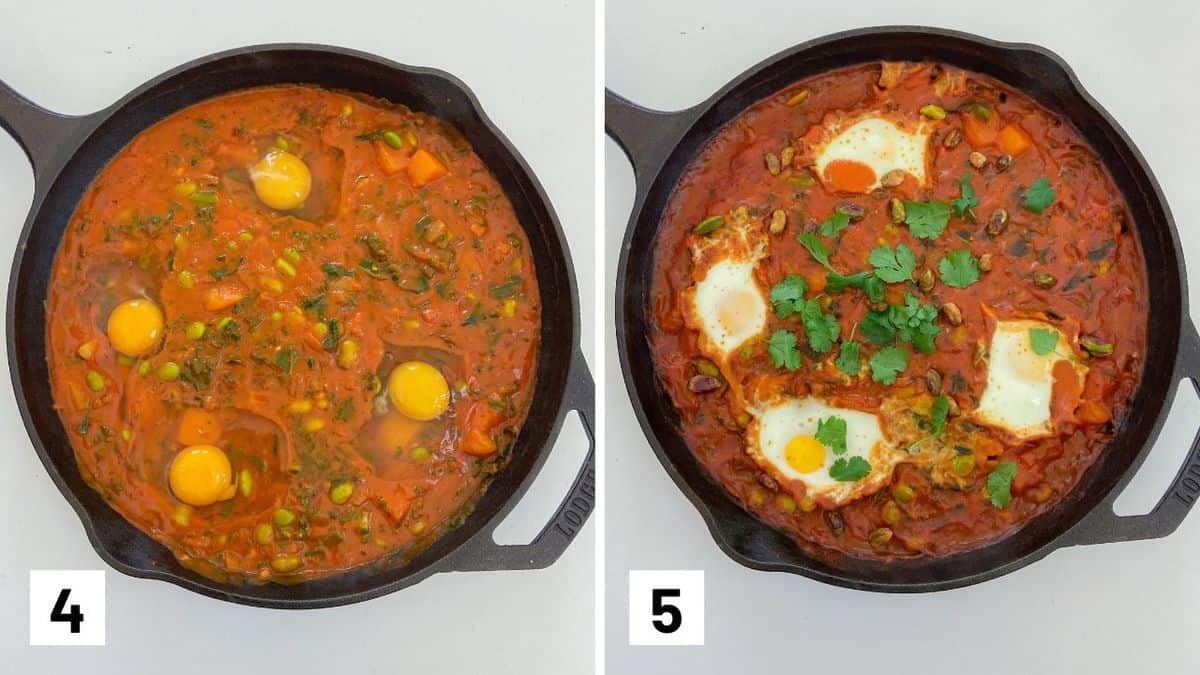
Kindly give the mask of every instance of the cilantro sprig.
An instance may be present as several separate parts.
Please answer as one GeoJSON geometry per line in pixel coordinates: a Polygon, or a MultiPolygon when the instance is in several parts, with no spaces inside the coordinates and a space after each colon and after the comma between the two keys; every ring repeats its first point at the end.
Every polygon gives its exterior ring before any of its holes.
{"type": "Polygon", "coordinates": [[[815,260],[827,269],[836,273],[829,260],[829,250],[816,234],[808,233],[799,233],[797,237],[798,242],[804,247],[815,260]]]}
{"type": "Polygon", "coordinates": [[[845,419],[837,416],[832,416],[827,418],[823,418],[818,421],[818,428],[814,438],[829,448],[834,455],[843,455],[847,449],[847,423],[845,419]]]}
{"type": "Polygon", "coordinates": [[[1017,473],[1017,465],[1011,461],[1005,461],[998,464],[989,474],[986,480],[986,490],[990,501],[996,508],[1005,509],[1011,504],[1011,485],[1017,473]]]}
{"type": "Polygon", "coordinates": [[[835,316],[823,311],[819,300],[814,298],[805,302],[801,312],[801,318],[804,325],[810,347],[816,352],[823,354],[830,351],[840,335],[840,326],[835,316]]]}
{"type": "Polygon", "coordinates": [[[960,189],[961,197],[954,199],[951,203],[956,217],[963,218],[970,214],[973,218],[973,213],[972,209],[980,204],[980,200],[977,198],[974,190],[970,183],[973,177],[972,173],[969,172],[960,178],[960,189]]]}
{"type": "Polygon", "coordinates": [[[1040,355],[1045,355],[1051,353],[1056,348],[1059,338],[1059,334],[1057,331],[1040,328],[1031,328],[1029,332],[1030,345],[1035,354],[1040,355]]]}
{"type": "Polygon", "coordinates": [[[874,303],[883,302],[885,295],[885,283],[871,271],[861,271],[850,275],[845,275],[835,272],[831,272],[826,275],[826,290],[830,292],[839,292],[851,287],[863,290],[867,295],[870,302],[874,303]]]}
{"type": "Polygon", "coordinates": [[[943,283],[956,288],[965,288],[978,281],[980,277],[980,272],[977,260],[968,249],[959,249],[951,251],[938,262],[938,269],[943,283]]]}
{"type": "Polygon", "coordinates": [[[889,310],[889,318],[896,331],[896,335],[903,341],[912,343],[917,350],[925,354],[932,354],[935,350],[934,339],[940,332],[940,328],[936,322],[938,311],[933,305],[920,303],[918,299],[910,293],[906,293],[904,305],[892,306],[889,310]]]}
{"type": "Polygon", "coordinates": [[[795,274],[787,274],[784,279],[772,287],[769,294],[769,298],[774,307],[776,314],[779,318],[787,318],[799,312],[804,303],[804,297],[808,290],[808,285],[804,278],[795,274]]]}
{"type": "Polygon", "coordinates": [[[820,233],[829,238],[835,238],[844,230],[849,226],[851,219],[849,215],[845,213],[835,212],[826,219],[822,224],[820,228],[820,233]]]}
{"type": "Polygon", "coordinates": [[[855,341],[842,341],[839,353],[835,360],[835,364],[841,372],[850,377],[856,377],[861,370],[861,360],[860,356],[861,344],[855,341]]]}
{"type": "Polygon", "coordinates": [[[911,280],[913,272],[916,266],[916,256],[912,249],[903,243],[899,243],[894,250],[886,245],[882,245],[872,250],[867,260],[875,267],[874,275],[883,281],[889,283],[898,283],[911,280]]]}
{"type": "Polygon", "coordinates": [[[915,237],[932,240],[941,235],[948,224],[951,212],[951,206],[945,202],[934,200],[935,201],[923,202],[905,201],[905,222],[908,226],[910,231],[915,237]]]}
{"type": "Polygon", "coordinates": [[[898,375],[908,367],[910,356],[908,352],[900,347],[890,346],[882,348],[873,355],[869,362],[872,372],[873,381],[889,385],[894,384],[898,375]]]}
{"type": "Polygon", "coordinates": [[[795,371],[800,367],[802,360],[801,354],[797,347],[798,338],[793,332],[781,329],[774,332],[768,342],[768,354],[773,365],[777,368],[785,368],[790,371],[795,371]]]}
{"type": "Polygon", "coordinates": [[[843,457],[837,458],[831,466],[829,470],[830,477],[840,482],[853,482],[861,479],[867,476],[870,472],[871,468],[869,462],[864,458],[860,456],[853,456],[849,458],[843,457]]]}
{"type": "Polygon", "coordinates": [[[1056,194],[1047,178],[1041,177],[1028,187],[1024,196],[1024,205],[1026,209],[1034,213],[1040,214],[1055,201],[1056,194]]]}

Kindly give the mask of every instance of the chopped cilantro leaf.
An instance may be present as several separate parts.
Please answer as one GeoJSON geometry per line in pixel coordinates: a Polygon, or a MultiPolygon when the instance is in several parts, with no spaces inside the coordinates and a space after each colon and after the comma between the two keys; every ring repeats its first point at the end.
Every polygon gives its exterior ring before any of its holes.
{"type": "Polygon", "coordinates": [[[790,371],[796,371],[801,366],[801,354],[796,347],[797,337],[793,332],[785,330],[776,330],[768,341],[768,353],[773,364],[778,368],[786,368],[790,371]]]}
{"type": "Polygon", "coordinates": [[[849,226],[851,218],[848,214],[835,212],[822,223],[820,230],[821,234],[830,238],[835,238],[845,229],[849,226]]]}
{"type": "Polygon", "coordinates": [[[957,217],[962,218],[975,207],[980,204],[980,200],[976,197],[974,189],[969,184],[973,176],[969,171],[960,180],[961,196],[952,201],[952,206],[957,217]]]}
{"type": "Polygon", "coordinates": [[[818,421],[818,428],[814,438],[826,446],[836,455],[843,455],[847,449],[847,423],[845,419],[837,416],[827,418],[823,418],[818,421]]]}
{"type": "Polygon", "coordinates": [[[784,279],[771,288],[769,296],[777,315],[781,318],[787,318],[792,315],[799,312],[801,307],[804,303],[803,299],[808,289],[807,283],[801,275],[787,274],[784,279]]]}
{"type": "Polygon", "coordinates": [[[861,369],[860,350],[861,344],[854,341],[843,341],[838,356],[835,361],[835,365],[846,375],[850,377],[854,377],[858,375],[861,369]]]}
{"type": "Polygon", "coordinates": [[[1057,344],[1059,337],[1058,331],[1040,328],[1033,328],[1029,330],[1030,345],[1035,354],[1042,355],[1048,354],[1054,350],[1057,344]]]}
{"type": "Polygon", "coordinates": [[[941,435],[944,430],[947,421],[949,410],[949,399],[944,395],[940,395],[932,402],[930,415],[933,435],[937,436],[941,435]]]}
{"type": "Polygon", "coordinates": [[[1041,177],[1028,187],[1025,193],[1024,200],[1025,208],[1034,213],[1040,214],[1054,202],[1056,194],[1047,178],[1041,177]]]}
{"type": "Polygon", "coordinates": [[[942,201],[919,202],[908,201],[904,202],[905,210],[905,221],[914,237],[926,239],[934,239],[943,233],[948,223],[951,212],[950,205],[942,201]]]}
{"type": "Polygon", "coordinates": [[[875,382],[881,382],[886,385],[894,384],[898,375],[907,368],[910,356],[906,350],[893,346],[882,348],[872,356],[869,362],[872,372],[872,377],[875,382]]]}
{"type": "Polygon", "coordinates": [[[864,271],[849,275],[842,275],[833,271],[826,275],[826,290],[833,292],[839,292],[851,287],[860,289],[865,292],[872,303],[882,302],[885,294],[884,282],[877,277],[873,272],[864,271]]]}
{"type": "Polygon", "coordinates": [[[829,250],[821,240],[815,234],[809,233],[802,233],[797,235],[797,239],[817,262],[826,268],[831,271],[835,271],[829,260],[829,250]]]}
{"type": "Polygon", "coordinates": [[[840,331],[840,326],[835,316],[823,312],[819,300],[812,299],[805,302],[800,314],[808,337],[809,346],[815,351],[823,354],[829,352],[839,337],[840,331]]]}
{"type": "Polygon", "coordinates": [[[901,340],[912,343],[917,350],[925,354],[931,354],[934,350],[934,339],[940,332],[940,328],[936,322],[938,311],[934,306],[927,304],[922,304],[911,293],[906,293],[905,304],[888,308],[888,317],[895,328],[898,336],[901,340]]]}
{"type": "Polygon", "coordinates": [[[830,477],[841,482],[851,482],[859,480],[867,476],[870,472],[871,468],[869,462],[861,456],[853,456],[848,459],[844,457],[837,458],[831,466],[829,472],[830,477]]]}
{"type": "Polygon", "coordinates": [[[986,480],[986,488],[989,499],[996,508],[1005,509],[1011,504],[1011,484],[1017,472],[1017,465],[1011,461],[1005,461],[998,464],[989,474],[986,480]]]}
{"type": "Polygon", "coordinates": [[[905,244],[899,243],[895,250],[886,245],[882,245],[872,250],[868,259],[875,268],[875,276],[887,283],[898,283],[910,280],[917,264],[913,250],[905,244]]]}
{"type": "Polygon", "coordinates": [[[860,325],[863,334],[874,344],[884,345],[893,341],[897,333],[888,311],[869,311],[860,325]]]}
{"type": "Polygon", "coordinates": [[[950,252],[939,261],[938,267],[942,281],[948,285],[957,288],[965,288],[978,281],[980,276],[977,260],[968,249],[958,249],[950,252]]]}

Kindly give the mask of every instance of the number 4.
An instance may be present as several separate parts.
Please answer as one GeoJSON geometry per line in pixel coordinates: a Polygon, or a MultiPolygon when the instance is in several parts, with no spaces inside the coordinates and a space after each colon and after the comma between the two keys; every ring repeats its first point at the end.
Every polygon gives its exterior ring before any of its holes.
{"type": "Polygon", "coordinates": [[[680,589],[660,589],[656,588],[651,590],[652,594],[652,612],[653,616],[667,615],[668,620],[653,619],[652,624],[660,633],[668,634],[676,632],[682,624],[682,615],[679,607],[664,602],[664,598],[678,598],[681,594],[680,589]]]}
{"type": "Polygon", "coordinates": [[[57,600],[50,614],[50,620],[53,622],[70,622],[70,633],[75,634],[80,633],[80,624],[84,621],[84,616],[78,604],[71,605],[69,614],[63,612],[71,591],[68,587],[60,590],[57,600]]]}

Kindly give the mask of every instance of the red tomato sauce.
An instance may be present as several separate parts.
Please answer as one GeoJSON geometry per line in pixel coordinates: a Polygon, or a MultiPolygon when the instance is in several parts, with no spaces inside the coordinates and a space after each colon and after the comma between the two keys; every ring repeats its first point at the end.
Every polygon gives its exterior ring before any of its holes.
{"type": "MultiPolygon", "coordinates": [[[[651,307],[651,344],[659,376],[681,415],[681,434],[711,475],[745,508],[813,553],[834,552],[865,558],[937,557],[973,549],[1008,535],[1067,495],[1112,439],[1139,382],[1146,345],[1148,298],[1143,258],[1126,205],[1101,161],[1071,125],[1002,82],[935,63],[859,65],[811,77],[757,102],[718,131],[690,165],[669,202],[656,245],[651,307]],[[945,432],[932,442],[945,447],[917,461],[901,461],[882,488],[844,504],[830,504],[780,482],[747,454],[746,427],[751,420],[734,390],[823,398],[848,408],[877,413],[886,398],[911,401],[912,425],[928,430],[931,398],[946,395],[950,410],[945,432]],[[685,291],[698,281],[692,253],[698,222],[745,207],[766,234],[773,220],[787,219],[769,236],[769,252],[754,271],[763,295],[790,273],[807,281],[807,295],[838,320],[841,336],[861,342],[862,374],[848,378],[834,363],[840,351],[815,352],[797,318],[781,319],[768,302],[767,327],[734,353],[713,391],[697,391],[693,379],[714,370],[686,313],[685,291]],[[1089,369],[1081,384],[1056,366],[1052,411],[1054,430],[1049,436],[1020,442],[997,429],[971,421],[987,383],[988,348],[996,320],[1031,319],[1052,324],[1072,341],[1071,357],[1089,369]],[[937,309],[935,348],[928,355],[897,338],[894,344],[911,357],[892,385],[874,380],[867,360],[882,347],[864,339],[861,325],[873,305],[862,290],[827,291],[827,270],[796,240],[799,233],[816,234],[829,249],[831,265],[846,274],[872,269],[868,255],[879,245],[912,247],[917,263],[910,282],[886,284],[885,304],[903,304],[907,294],[937,309]],[[827,120],[874,112],[932,126],[926,157],[927,186],[909,176],[861,195],[852,191],[879,178],[860,165],[828,167],[824,176],[815,176],[811,156],[827,120]],[[978,203],[961,217],[952,214],[942,235],[923,240],[892,216],[893,200],[950,203],[962,196],[960,182],[967,173],[978,203]],[[951,251],[967,249],[980,268],[978,281],[960,289],[944,282],[937,263],[951,251]],[[767,339],[780,328],[798,334],[802,365],[792,372],[777,365],[769,352],[767,339]],[[1010,503],[998,508],[988,489],[988,476],[1008,461],[1015,464],[1010,503]],[[1052,204],[1039,213],[1026,206],[1030,187],[1045,177],[1056,194],[1052,204]],[[834,237],[821,235],[821,223],[848,203],[858,214],[834,237]]],[[[882,430],[889,438],[907,432],[895,424],[882,430]]]]}
{"type": "Polygon", "coordinates": [[[53,395],[84,477],[126,519],[173,551],[182,563],[216,579],[293,583],[381,561],[406,559],[448,530],[460,526],[494,474],[504,466],[533,394],[541,304],[527,240],[501,187],[459,132],[434,117],[364,96],[304,86],[283,86],[238,92],[189,107],[142,132],[100,173],[77,206],[53,266],[46,327],[53,395]],[[172,465],[184,447],[215,445],[229,460],[217,502],[201,505],[184,503],[174,491],[172,465]],[[301,204],[277,210],[266,205],[250,169],[273,152],[297,157],[311,173],[311,189],[301,204]],[[161,335],[148,351],[132,356],[115,350],[107,328],[113,308],[132,298],[153,302],[162,312],[161,335]],[[387,383],[396,364],[415,361],[429,365],[423,385],[400,392],[439,414],[421,421],[398,411],[387,383]]]}

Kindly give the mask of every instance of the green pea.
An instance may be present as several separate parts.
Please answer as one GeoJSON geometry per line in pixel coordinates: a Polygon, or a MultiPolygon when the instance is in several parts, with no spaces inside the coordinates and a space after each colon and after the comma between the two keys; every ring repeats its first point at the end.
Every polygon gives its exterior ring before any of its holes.
{"type": "Polygon", "coordinates": [[[99,373],[93,370],[89,370],[86,374],[87,385],[95,392],[102,392],[105,390],[106,386],[104,379],[99,373]]]}
{"type": "Polygon", "coordinates": [[[199,192],[194,192],[188,196],[189,200],[196,204],[203,205],[214,205],[218,202],[218,198],[215,192],[207,191],[197,191],[199,192]]]}
{"type": "Polygon", "coordinates": [[[284,508],[279,508],[274,512],[273,517],[274,523],[280,527],[285,527],[291,524],[295,521],[295,515],[291,510],[284,508]]]}
{"type": "Polygon", "coordinates": [[[422,462],[428,459],[430,455],[430,451],[424,446],[418,446],[412,450],[411,455],[414,461],[422,462]]]}
{"type": "Polygon", "coordinates": [[[294,263],[298,263],[301,259],[301,255],[295,248],[289,247],[284,250],[284,257],[294,263]]]}
{"type": "Polygon", "coordinates": [[[206,332],[206,325],[202,322],[193,322],[186,327],[186,334],[187,338],[194,341],[202,339],[206,332]]]}
{"type": "Polygon", "coordinates": [[[913,488],[903,483],[894,485],[891,491],[893,498],[900,503],[909,503],[915,496],[915,492],[913,488]]]}
{"type": "Polygon", "coordinates": [[[255,541],[261,545],[269,545],[274,539],[274,531],[271,525],[267,523],[261,523],[256,527],[254,535],[255,541]]]}
{"type": "Polygon", "coordinates": [[[965,477],[972,473],[975,467],[975,459],[973,455],[960,455],[956,457],[953,462],[953,470],[954,474],[960,477],[965,477]]]}
{"type": "Polygon", "coordinates": [[[215,327],[219,330],[223,330],[233,321],[232,317],[226,316],[219,320],[215,327]]]}
{"type": "Polygon", "coordinates": [[[160,366],[157,371],[157,375],[159,379],[166,382],[170,382],[178,380],[180,373],[180,369],[179,365],[172,361],[168,361],[160,366]]]}
{"type": "Polygon", "coordinates": [[[284,274],[290,277],[296,276],[297,272],[294,266],[288,261],[282,258],[277,258],[274,264],[277,269],[284,274]]]}
{"type": "Polygon", "coordinates": [[[181,286],[188,289],[192,288],[195,283],[195,277],[191,272],[184,270],[179,273],[178,280],[181,286]]]}
{"type": "Polygon", "coordinates": [[[353,493],[353,484],[347,481],[343,481],[335,484],[331,489],[330,494],[330,499],[336,504],[343,504],[347,502],[353,493]]]}
{"type": "Polygon", "coordinates": [[[253,478],[248,469],[242,469],[239,474],[238,482],[240,491],[243,497],[249,497],[253,489],[253,478]]]}
{"type": "Polygon", "coordinates": [[[138,366],[137,370],[138,374],[144,376],[148,374],[151,367],[149,361],[142,361],[138,366]]]}
{"type": "Polygon", "coordinates": [[[382,138],[391,148],[400,149],[404,147],[404,142],[401,136],[394,131],[389,130],[382,133],[382,138]]]}
{"type": "Polygon", "coordinates": [[[299,556],[289,555],[280,555],[273,558],[271,562],[271,566],[273,570],[279,573],[289,573],[294,571],[300,567],[301,562],[299,556]]]}

